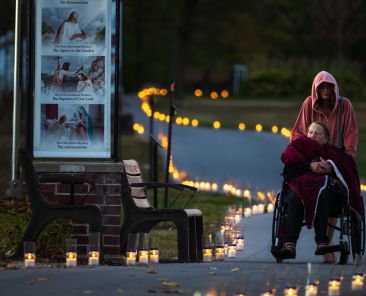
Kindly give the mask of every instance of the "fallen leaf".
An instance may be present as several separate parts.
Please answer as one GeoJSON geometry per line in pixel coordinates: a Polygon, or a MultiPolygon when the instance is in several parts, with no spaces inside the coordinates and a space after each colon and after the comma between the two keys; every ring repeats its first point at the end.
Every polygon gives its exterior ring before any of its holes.
{"type": "Polygon", "coordinates": [[[216,272],[211,272],[213,271],[209,272],[209,275],[216,275],[216,272]]]}
{"type": "Polygon", "coordinates": [[[231,270],[232,272],[236,272],[240,271],[240,268],[239,268],[235,267],[237,268],[232,268],[231,270]]]}
{"type": "Polygon", "coordinates": [[[116,291],[117,293],[122,294],[123,294],[123,290],[119,288],[117,288],[116,291]]]}
{"type": "Polygon", "coordinates": [[[45,277],[43,278],[38,278],[38,282],[48,282],[49,280],[49,279],[45,277]]]}
{"type": "Polygon", "coordinates": [[[178,287],[180,286],[179,283],[171,281],[164,281],[160,283],[164,286],[173,287],[178,287]]]}
{"type": "Polygon", "coordinates": [[[149,270],[145,273],[152,274],[157,274],[159,273],[154,270],[149,270]]]}
{"type": "Polygon", "coordinates": [[[209,267],[210,270],[217,270],[217,267],[209,267]]]}
{"type": "Polygon", "coordinates": [[[94,292],[90,290],[85,290],[84,289],[83,294],[93,294],[94,292]]]}

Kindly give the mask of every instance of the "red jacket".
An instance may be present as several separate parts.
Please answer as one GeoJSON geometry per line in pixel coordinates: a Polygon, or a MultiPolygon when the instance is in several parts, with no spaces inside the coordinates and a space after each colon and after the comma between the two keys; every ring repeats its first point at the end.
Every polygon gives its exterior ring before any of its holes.
{"type": "MultiPolygon", "coordinates": [[[[363,217],[364,215],[360,192],[360,183],[355,162],[353,158],[345,153],[340,149],[328,144],[320,145],[315,141],[304,136],[301,136],[289,144],[285,151],[281,155],[282,162],[288,167],[292,167],[302,165],[308,167],[311,161],[315,158],[322,157],[330,162],[337,176],[347,190],[348,194],[348,202],[352,210],[356,213],[358,217],[363,217]]],[[[327,187],[328,176],[316,174],[309,170],[303,174],[288,181],[289,188],[299,196],[303,202],[305,210],[305,218],[308,229],[312,227],[317,207],[317,203],[321,192],[327,187]]]]}
{"type": "Polygon", "coordinates": [[[307,129],[312,122],[317,121],[321,122],[326,125],[330,133],[330,137],[329,144],[340,147],[339,140],[340,136],[339,134],[341,126],[343,130],[342,136],[346,153],[355,158],[357,149],[358,137],[358,133],[355,115],[351,102],[345,97],[340,103],[340,99],[338,85],[334,77],[329,73],[325,71],[321,71],[315,76],[312,86],[311,96],[307,97],[302,106],[292,131],[291,142],[302,135],[306,135],[307,129]],[[326,117],[322,111],[322,107],[317,104],[318,98],[316,88],[323,82],[327,82],[333,84],[336,98],[336,103],[329,117],[326,117]]]}

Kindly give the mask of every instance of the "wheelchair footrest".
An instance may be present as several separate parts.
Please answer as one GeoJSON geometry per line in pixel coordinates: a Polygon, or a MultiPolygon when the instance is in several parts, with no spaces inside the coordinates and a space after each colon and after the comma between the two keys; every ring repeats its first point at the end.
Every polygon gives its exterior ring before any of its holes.
{"type": "Polygon", "coordinates": [[[317,250],[316,253],[316,255],[323,255],[327,253],[338,252],[342,251],[342,246],[340,245],[331,245],[333,246],[323,247],[322,246],[321,250],[317,250]]]}

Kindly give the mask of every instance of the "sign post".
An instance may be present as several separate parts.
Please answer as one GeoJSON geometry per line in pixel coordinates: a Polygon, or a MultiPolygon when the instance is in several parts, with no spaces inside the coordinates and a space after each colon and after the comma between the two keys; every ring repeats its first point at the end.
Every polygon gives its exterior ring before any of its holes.
{"type": "Polygon", "coordinates": [[[91,0],[75,1],[53,0],[36,0],[34,10],[35,25],[34,44],[34,72],[33,154],[35,158],[110,159],[112,155],[112,102],[116,101],[113,85],[115,79],[111,76],[115,69],[112,63],[112,0],[91,0]]]}

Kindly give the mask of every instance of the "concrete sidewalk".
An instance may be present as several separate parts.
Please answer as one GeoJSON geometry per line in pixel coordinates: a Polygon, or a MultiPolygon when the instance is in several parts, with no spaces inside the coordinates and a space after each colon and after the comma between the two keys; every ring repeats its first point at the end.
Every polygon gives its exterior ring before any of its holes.
{"type": "Polygon", "coordinates": [[[0,296],[55,295],[148,295],[152,293],[163,293],[193,295],[232,295],[236,292],[245,290],[250,292],[250,295],[258,295],[265,289],[263,276],[271,277],[277,288],[277,295],[283,295],[283,289],[288,284],[293,284],[295,280],[300,285],[302,292],[298,295],[303,295],[303,287],[306,283],[307,273],[307,262],[311,262],[314,273],[311,277],[320,280],[321,293],[326,295],[327,285],[329,278],[343,272],[344,276],[342,287],[346,292],[342,295],[366,295],[366,291],[353,294],[349,291],[351,277],[353,270],[351,257],[347,266],[321,264],[321,258],[314,255],[315,245],[313,241],[313,231],[303,229],[297,251],[298,255],[296,260],[289,260],[285,263],[277,264],[269,251],[271,234],[272,214],[263,214],[243,219],[239,226],[244,227],[246,243],[245,250],[238,253],[237,258],[220,262],[188,264],[163,264],[131,267],[121,266],[78,267],[69,269],[59,268],[40,267],[32,270],[0,270],[0,296]],[[221,290],[222,294],[218,294],[221,290]]]}

